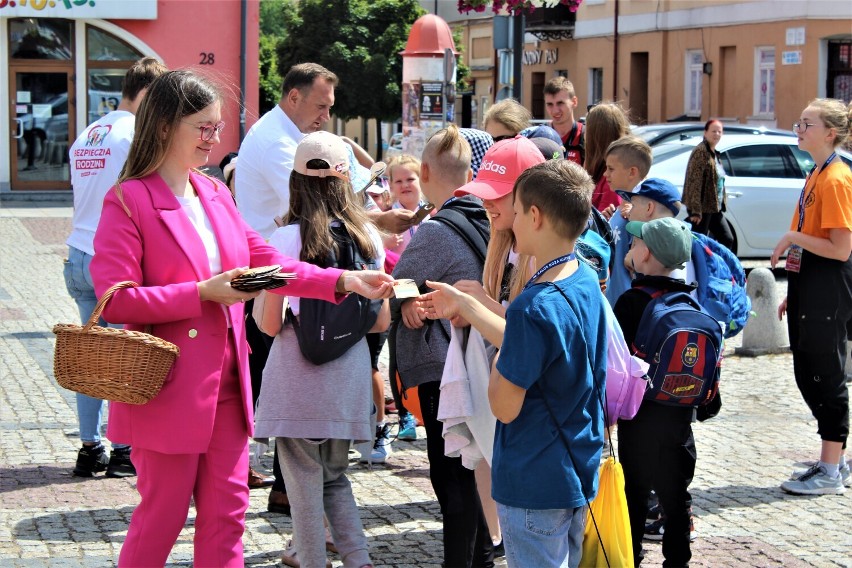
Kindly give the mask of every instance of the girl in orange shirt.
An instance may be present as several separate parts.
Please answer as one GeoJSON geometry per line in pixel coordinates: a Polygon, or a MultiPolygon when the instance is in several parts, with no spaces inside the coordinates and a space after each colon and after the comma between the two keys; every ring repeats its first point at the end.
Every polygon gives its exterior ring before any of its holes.
{"type": "Polygon", "coordinates": [[[787,252],[788,294],[778,308],[779,319],[786,312],[796,383],[817,422],[822,443],[819,461],[806,470],[797,472],[780,486],[785,492],[802,495],[841,494],[850,483],[850,470],[845,460],[844,453],[849,430],[849,398],[844,369],[847,345],[847,328],[852,320],[852,173],[836,154],[835,149],[848,139],[852,117],[852,106],[834,99],[815,99],[804,110],[794,127],[799,147],[811,155],[815,164],[805,183],[789,230],[781,239],[772,254],[771,265],[775,266],[781,255],[787,252]]]}

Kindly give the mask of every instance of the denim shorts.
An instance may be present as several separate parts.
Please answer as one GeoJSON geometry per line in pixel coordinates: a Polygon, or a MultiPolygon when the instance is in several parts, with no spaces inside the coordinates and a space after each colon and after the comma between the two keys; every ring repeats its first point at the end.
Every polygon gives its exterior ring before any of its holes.
{"type": "Polygon", "coordinates": [[[583,539],[588,510],[586,506],[572,509],[528,509],[512,507],[497,503],[497,509],[505,547],[507,563],[510,568],[519,568],[533,566],[551,566],[563,568],[574,568],[578,566],[581,558],[583,539]]]}

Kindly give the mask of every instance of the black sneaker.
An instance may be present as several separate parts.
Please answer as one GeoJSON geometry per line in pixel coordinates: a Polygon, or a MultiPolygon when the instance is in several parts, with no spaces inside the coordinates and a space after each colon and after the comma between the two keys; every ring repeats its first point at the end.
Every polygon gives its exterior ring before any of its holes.
{"type": "Polygon", "coordinates": [[[662,507],[658,502],[657,504],[649,508],[646,516],[646,520],[650,521],[654,521],[659,520],[662,516],[662,507]]]}
{"type": "MultiPolygon", "coordinates": [[[[645,540],[658,541],[662,541],[665,528],[665,517],[662,517],[652,523],[646,524],[643,537],[645,540]]],[[[694,525],[694,516],[690,513],[690,542],[694,542],[698,536],[694,525]]]]}
{"type": "Polygon", "coordinates": [[[131,461],[131,447],[124,447],[126,448],[112,449],[111,454],[106,471],[106,476],[112,478],[119,478],[135,476],[137,475],[135,467],[131,461]]]}
{"type": "Polygon", "coordinates": [[[100,472],[105,470],[110,460],[105,451],[105,449],[101,443],[93,446],[84,446],[79,450],[73,474],[74,476],[85,477],[92,477],[94,473],[100,472]]]}

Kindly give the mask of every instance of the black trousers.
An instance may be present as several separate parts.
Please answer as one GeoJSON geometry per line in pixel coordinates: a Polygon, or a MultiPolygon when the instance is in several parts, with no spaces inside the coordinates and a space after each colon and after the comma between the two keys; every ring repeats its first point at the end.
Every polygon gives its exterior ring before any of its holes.
{"type": "Polygon", "coordinates": [[[702,215],[701,221],[697,224],[693,224],[693,231],[706,235],[710,234],[715,240],[727,248],[733,251],[734,238],[730,228],[721,211],[714,213],[706,213],[702,215]]]}
{"type": "Polygon", "coordinates": [[[666,515],[662,546],[664,559],[663,567],[687,567],[691,558],[689,512],[692,502],[688,488],[693,478],[697,456],[691,425],[694,413],[692,408],[667,406],[645,400],[634,418],[628,421],[622,419],[618,421],[619,452],[625,478],[625,492],[630,522],[634,557],[637,567],[643,558],[642,545],[650,492],[653,488],[666,515]]]}
{"type": "Polygon", "coordinates": [[[788,273],[787,320],[796,383],[805,401],[817,422],[819,434],[822,440],[846,444],[849,432],[849,391],[846,383],[845,364],[847,353],[847,339],[852,318],[852,261],[842,262],[824,258],[803,250],[800,273],[788,273]]]}
{"type": "Polygon", "coordinates": [[[460,458],[450,458],[444,455],[443,423],[437,419],[440,390],[440,382],[432,382],[419,385],[418,391],[427,437],[427,451],[430,469],[430,479],[440,505],[443,519],[444,568],[490,568],[494,566],[493,545],[477,490],[474,471],[464,467],[460,458]]]}
{"type": "MultiPolygon", "coordinates": [[[[249,362],[252,389],[253,407],[256,408],[262,382],[262,375],[274,338],[265,334],[258,328],[252,315],[253,299],[245,303],[245,320],[246,338],[250,349],[249,362]]],[[[279,464],[277,444],[273,444],[274,450],[273,475],[275,480],[271,490],[286,492],[283,476],[279,464]]]]}

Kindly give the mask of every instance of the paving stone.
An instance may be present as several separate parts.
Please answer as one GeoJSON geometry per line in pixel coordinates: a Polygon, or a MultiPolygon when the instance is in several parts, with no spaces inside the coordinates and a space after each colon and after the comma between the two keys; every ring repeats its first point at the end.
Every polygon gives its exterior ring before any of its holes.
{"type": "MultiPolygon", "coordinates": [[[[59,387],[52,376],[53,323],[76,322],[79,316],[65,289],[62,273],[63,244],[70,228],[70,207],[29,210],[4,207],[0,212],[0,391],[0,566],[25,567],[63,566],[114,566],[133,509],[139,500],[134,479],[76,478],[70,475],[79,444],[74,394],[59,387]]],[[[815,458],[819,447],[815,422],[795,387],[789,353],[745,359],[734,354],[739,338],[726,343],[722,388],[724,404],[720,417],[694,426],[699,459],[692,491],[699,539],[693,544],[693,566],[852,566],[852,490],[841,496],[793,497],[778,489],[797,463],[815,458]]],[[[376,566],[439,567],[442,555],[440,512],[429,481],[423,428],[416,442],[396,442],[388,464],[370,467],[351,461],[349,475],[376,566]]],[[[293,529],[290,518],[266,512],[267,490],[251,491],[244,541],[247,566],[280,567],[278,558],[293,529]]],[[[191,566],[194,509],[169,559],[168,566],[191,566]]],[[[646,566],[662,564],[661,544],[646,542],[646,566]]],[[[271,471],[272,452],[261,457],[261,466],[271,471]]],[[[784,294],[786,282],[779,278],[778,294],[784,294]]],[[[331,557],[338,568],[341,559],[331,557]]]]}

